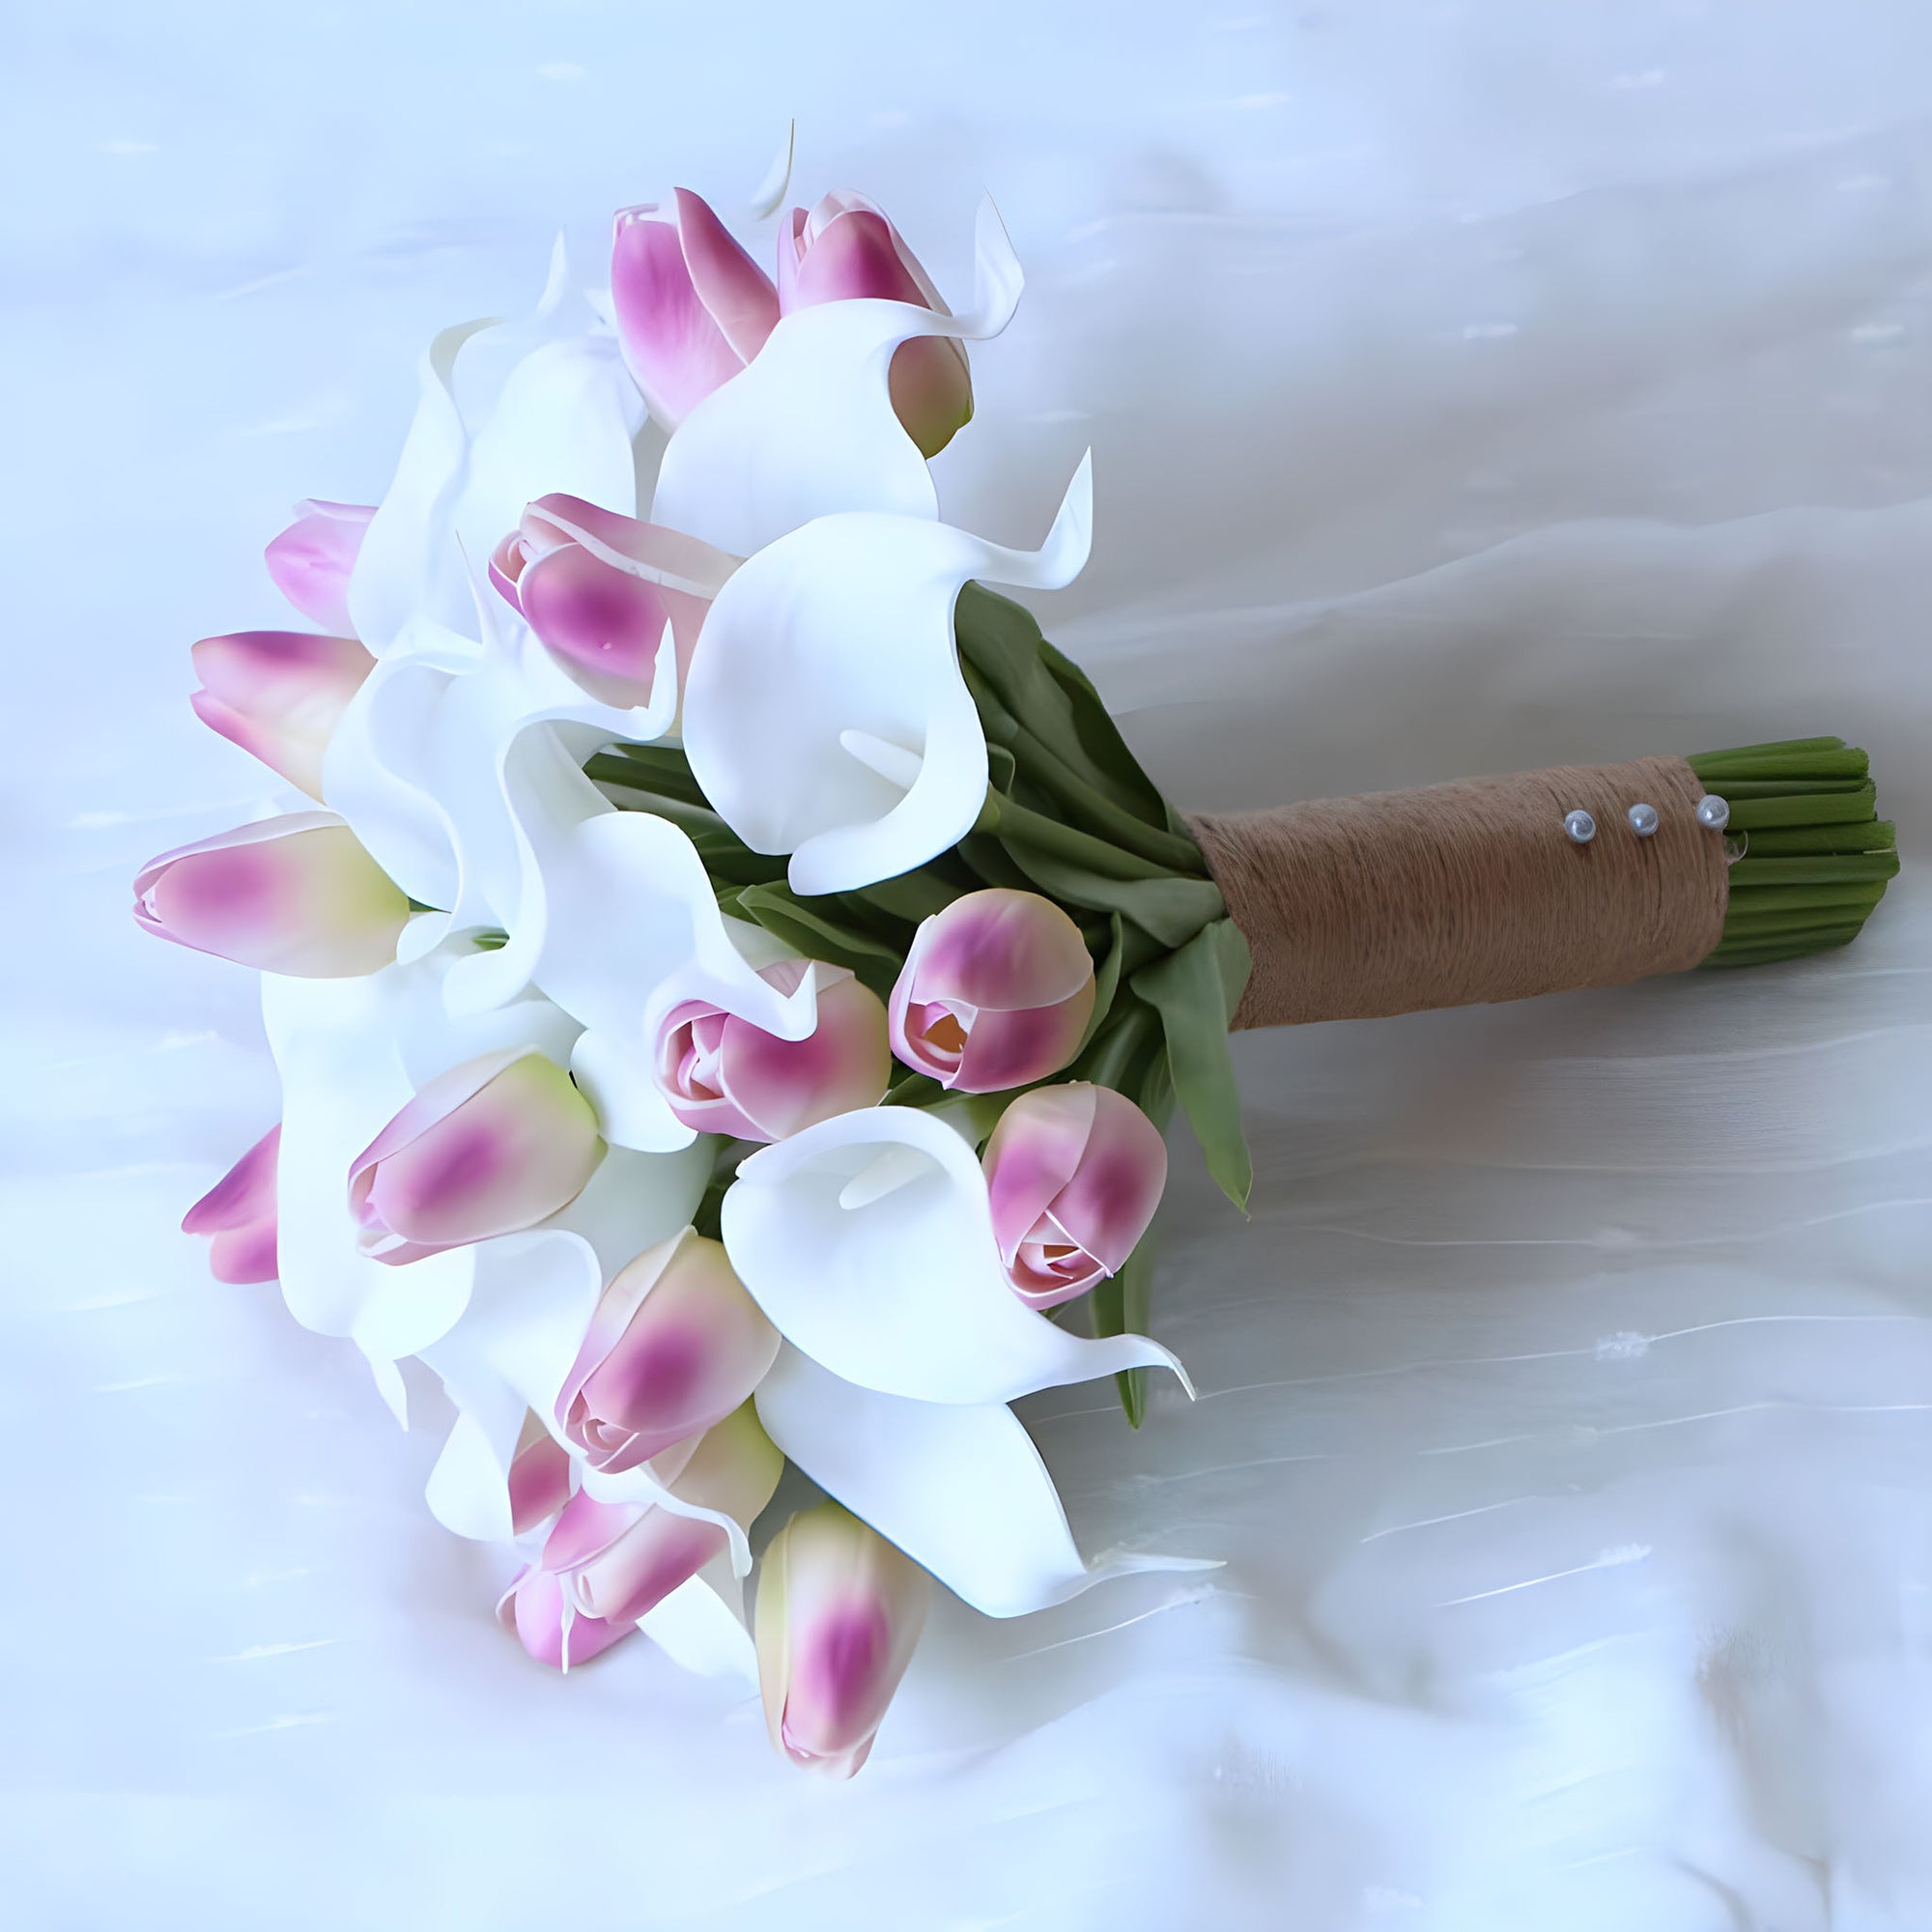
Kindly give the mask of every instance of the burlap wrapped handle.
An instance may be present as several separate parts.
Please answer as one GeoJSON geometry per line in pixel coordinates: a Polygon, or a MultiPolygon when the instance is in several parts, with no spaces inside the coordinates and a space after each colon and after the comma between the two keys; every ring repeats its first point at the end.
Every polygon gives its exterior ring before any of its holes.
{"type": "Polygon", "coordinates": [[[1232,916],[1253,952],[1253,970],[1234,1021],[1236,1029],[1375,1016],[1621,983],[1698,966],[1723,936],[1728,894],[1725,838],[1698,824],[1693,810],[1706,788],[1684,759],[1658,755],[1607,766],[1558,768],[1250,812],[1196,815],[1189,820],[1232,916]],[[1571,841],[1564,814],[1580,806],[1600,828],[1588,845],[1571,841]],[[1654,805],[1660,819],[1653,837],[1636,837],[1626,815],[1635,803],[1654,805]]]}

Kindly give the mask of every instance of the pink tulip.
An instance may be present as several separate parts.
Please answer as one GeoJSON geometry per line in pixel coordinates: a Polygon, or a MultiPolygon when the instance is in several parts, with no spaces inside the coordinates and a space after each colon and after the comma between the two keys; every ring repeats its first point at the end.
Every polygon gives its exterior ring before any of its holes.
{"type": "Polygon", "coordinates": [[[1078,1053],[1097,997],[1093,963],[1078,928],[1061,908],[1038,895],[998,887],[966,895],[921,923],[888,1004],[892,1048],[901,1061],[951,1089],[974,1094],[1000,1092],[1044,1078],[1065,1066],[1078,1053]]]}
{"type": "Polygon", "coordinates": [[[793,1517],[764,1552],[756,1601],[755,1634],[764,1708],[773,1744],[797,1764],[847,1778],[862,1767],[917,1642],[929,1600],[930,1580],[921,1568],[837,1503],[829,1501],[793,1517]]]}
{"type": "MultiPolygon", "coordinates": [[[[920,263],[886,215],[865,195],[847,191],[826,194],[810,213],[794,207],[779,242],[778,294],[782,315],[831,300],[876,298],[923,307],[942,315],[950,313],[920,263]]],[[[972,416],[973,401],[968,362],[962,345],[952,337],[924,336],[908,339],[895,352],[890,373],[890,391],[896,415],[924,456],[935,456],[972,416]]]]}
{"type": "Polygon", "coordinates": [[[809,970],[817,973],[816,1025],[804,1040],[784,1040],[706,1002],[689,1001],[669,1010],[659,1031],[656,1082],[677,1119],[696,1130],[764,1142],[777,1141],[839,1113],[877,1105],[890,1082],[892,1062],[883,1005],[847,970],[787,960],[762,970],[761,976],[784,994],[792,992],[809,970]]]}
{"type": "Polygon", "coordinates": [[[410,902],[340,820],[326,812],[302,812],[258,822],[160,855],[141,869],[134,882],[136,922],[155,935],[268,972],[302,978],[339,978],[371,974],[393,961],[397,939],[411,914],[410,902]]]}
{"type": "Polygon", "coordinates": [[[349,581],[366,529],[375,514],[374,506],[344,504],[309,498],[298,506],[298,520],[269,543],[265,554],[271,579],[292,605],[325,630],[336,634],[353,634],[347,604],[349,581]]]}
{"type": "Polygon", "coordinates": [[[612,298],[622,354],[653,414],[667,430],[675,428],[696,405],[753,359],[779,320],[779,297],[770,282],[700,196],[679,187],[669,210],[646,206],[621,211],[616,217],[611,269],[612,298]]]}
{"type": "Polygon", "coordinates": [[[304,633],[265,631],[224,635],[201,639],[191,647],[194,668],[204,687],[189,699],[201,721],[317,799],[323,797],[323,761],[327,744],[345,709],[374,667],[375,660],[355,639],[304,633]]]}
{"type": "Polygon", "coordinates": [[[612,1624],[578,1613],[567,1601],[561,1579],[539,1564],[522,1571],[497,1605],[497,1620],[519,1637],[528,1655],[537,1662],[561,1670],[586,1662],[633,1633],[636,1624],[612,1624]]]}
{"type": "Polygon", "coordinates": [[[623,1268],[605,1291],[557,1402],[558,1424],[594,1468],[615,1473],[635,1468],[719,1423],[745,1402],[775,1361],[781,1339],[733,1272],[722,1243],[687,1231],[645,1251],[623,1268]]]}
{"type": "Polygon", "coordinates": [[[184,1234],[212,1236],[209,1267],[216,1280],[233,1285],[271,1281],[277,1277],[277,1159],[281,1130],[279,1122],[242,1155],[215,1185],[190,1208],[181,1223],[184,1234]]]}
{"type": "MultiPolygon", "coordinates": [[[[605,1503],[581,1492],[568,1503],[542,1549],[542,1567],[561,1579],[566,1598],[581,1614],[611,1624],[634,1623],[727,1548],[727,1533],[720,1524],[641,1503],[605,1503]]],[[[726,1514],[748,1528],[776,1489],[784,1460],[764,1435],[748,1404],[707,1432],[675,1485],[678,1497],[726,1514]]]]}
{"type": "Polygon", "coordinates": [[[584,1187],[606,1152],[593,1111],[565,1070],[534,1048],[509,1048],[486,1054],[447,1070],[425,1085],[350,1166],[349,1207],[362,1252],[384,1264],[403,1264],[444,1250],[531,1227],[569,1204],[584,1187]]]}
{"type": "Polygon", "coordinates": [[[1165,1184],[1168,1155],[1160,1132],[1138,1105],[1110,1088],[1079,1082],[1024,1093],[1004,1112],[983,1155],[993,1225],[1002,1262],[1018,1295],[1034,1308],[1045,1309],[1085,1293],[1122,1268],[1152,1220],[1165,1184]]]}
{"type": "Polygon", "coordinates": [[[710,603],[705,596],[655,581],[642,570],[684,574],[695,540],[557,492],[529,503],[516,530],[499,542],[488,564],[494,587],[519,611],[566,674],[598,700],[623,709],[646,705],[653,696],[659,654],[668,625],[672,637],[680,687],[710,603]]]}

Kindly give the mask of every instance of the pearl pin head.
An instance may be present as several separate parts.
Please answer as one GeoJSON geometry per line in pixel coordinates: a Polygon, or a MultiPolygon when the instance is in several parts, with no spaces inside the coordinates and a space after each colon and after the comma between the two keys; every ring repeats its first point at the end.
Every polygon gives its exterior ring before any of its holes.
{"type": "Polygon", "coordinates": [[[1721,832],[1728,823],[1730,809],[1726,800],[1717,794],[1704,794],[1695,806],[1695,817],[1700,826],[1712,831],[1721,832]]]}
{"type": "Polygon", "coordinates": [[[1588,844],[1595,838],[1597,829],[1596,822],[1591,812],[1579,808],[1567,812],[1563,821],[1565,833],[1573,842],[1579,845],[1588,844]]]}
{"type": "Polygon", "coordinates": [[[1631,806],[1627,813],[1628,821],[1634,833],[1639,838],[1649,838],[1657,832],[1660,820],[1657,809],[1648,803],[1639,802],[1631,806]]]}

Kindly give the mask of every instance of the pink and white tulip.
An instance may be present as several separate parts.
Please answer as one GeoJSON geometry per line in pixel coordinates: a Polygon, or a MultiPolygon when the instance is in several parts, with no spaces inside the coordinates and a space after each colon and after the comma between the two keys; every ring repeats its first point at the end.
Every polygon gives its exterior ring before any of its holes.
{"type": "Polygon", "coordinates": [[[738,1279],[721,1243],[687,1231],[638,1255],[608,1286],[594,1312],[582,1345],[557,1398],[556,1420],[592,1468],[613,1473],[634,1469],[718,1424],[745,1402],[776,1359],[781,1338],[738,1279]]]}
{"type": "Polygon", "coordinates": [[[262,631],[205,638],[192,645],[191,660],[204,688],[191,696],[190,703],[202,722],[318,800],[323,797],[323,761],[327,742],[341,717],[376,662],[355,639],[298,632],[262,631]]]}
{"type": "MultiPolygon", "coordinates": [[[[542,1567],[561,1579],[567,1599],[580,1614],[612,1624],[634,1623],[728,1548],[727,1532],[720,1523],[642,1503],[606,1503],[582,1492],[566,1505],[542,1552],[542,1567]]],[[[747,1405],[708,1431],[676,1481],[676,1493],[682,1498],[726,1513],[747,1528],[772,1497],[784,1463],[747,1405]]]]}
{"type": "Polygon", "coordinates": [[[1026,1092],[1006,1110],[987,1144],[984,1162],[994,1232],[1002,1263],[1015,1291],[1031,1307],[1043,1310],[1086,1293],[1123,1265],[1152,1220],[1167,1179],[1167,1152],[1159,1129],[1133,1101],[1110,1088],[1078,1082],[1026,1092]]]}
{"type": "Polygon", "coordinates": [[[490,583],[517,610],[563,671],[600,702],[627,709],[648,704],[657,682],[657,662],[668,625],[681,685],[710,601],[625,568],[626,562],[674,571],[691,540],[575,497],[556,495],[536,499],[488,560],[490,583]]]}
{"type": "Polygon", "coordinates": [[[216,1280],[230,1284],[250,1284],[270,1281],[277,1277],[277,1162],[281,1129],[279,1122],[240,1158],[225,1176],[188,1209],[181,1224],[184,1234],[211,1236],[210,1269],[216,1280]]]}
{"type": "Polygon", "coordinates": [[[347,603],[350,577],[376,507],[308,499],[298,506],[298,520],[270,541],[265,554],[270,576],[293,607],[330,633],[353,633],[347,603]]]}
{"type": "Polygon", "coordinates": [[[793,1763],[847,1778],[862,1767],[918,1640],[931,1595],[927,1573],[839,1505],[829,1501],[793,1517],[764,1552],[756,1601],[755,1636],[763,1703],[772,1741],[793,1763]]]}
{"type": "Polygon", "coordinates": [[[568,1600],[562,1580],[540,1563],[522,1571],[497,1605],[497,1621],[517,1635],[528,1655],[535,1661],[561,1671],[584,1663],[632,1634],[636,1623],[614,1624],[578,1613],[568,1600]]]}
{"type": "MultiPolygon", "coordinates": [[[[868,198],[852,190],[826,194],[810,212],[794,207],[779,242],[778,293],[781,312],[787,315],[823,302],[856,298],[878,298],[912,304],[943,315],[950,313],[931,281],[892,222],[868,198]]],[[[973,395],[966,354],[958,341],[943,336],[920,336],[902,343],[895,353],[890,373],[890,393],[898,420],[925,457],[935,456],[973,414],[973,395]]]]}
{"type": "Polygon", "coordinates": [[[762,970],[760,977],[785,995],[794,991],[809,971],[816,975],[816,1022],[812,1034],[800,1040],[783,1039],[706,1002],[687,1001],[668,1011],[660,1028],[656,1056],[656,1081],[675,1118],[696,1130],[762,1142],[778,1141],[834,1115],[878,1104],[889,1086],[892,1063],[884,1005],[847,970],[801,961],[782,961],[762,970]]]}
{"type": "Polygon", "coordinates": [[[301,812],[258,822],[160,855],[144,867],[134,880],[136,922],[158,937],[268,972],[301,978],[340,978],[372,974],[393,961],[397,940],[411,914],[410,902],[340,819],[324,812],[301,812]]]}
{"type": "Polygon", "coordinates": [[[615,218],[611,289],[624,358],[652,413],[666,429],[673,429],[707,396],[753,359],[780,318],[779,297],[772,284],[700,196],[679,187],[669,208],[644,206],[621,211],[615,218]]]}
{"type": "Polygon", "coordinates": [[[568,1205],[583,1188],[607,1151],[592,1109],[562,1067],[536,1049],[510,1047],[467,1061],[428,1082],[352,1163],[348,1179],[349,1207],[362,1253],[393,1265],[533,1226],[568,1205]]]}
{"type": "Polygon", "coordinates": [[[1037,894],[997,887],[966,895],[921,923],[889,1002],[890,1041],[898,1059],[949,1089],[970,1094],[998,1093],[1045,1078],[1069,1064],[1078,1053],[1097,998],[1093,962],[1078,928],[1063,909],[1037,894]]]}

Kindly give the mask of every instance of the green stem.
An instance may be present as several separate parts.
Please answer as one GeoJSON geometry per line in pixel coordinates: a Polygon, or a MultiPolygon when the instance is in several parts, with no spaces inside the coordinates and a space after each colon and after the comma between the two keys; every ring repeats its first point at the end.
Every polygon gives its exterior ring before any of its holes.
{"type": "Polygon", "coordinates": [[[1867,754],[1836,738],[1810,737],[1695,754],[1686,760],[1699,780],[1730,804],[1727,833],[1742,850],[1729,868],[1729,895],[1721,940],[1702,963],[1713,968],[1770,963],[1841,946],[1855,938],[1899,867],[1893,822],[1879,819],[1867,754]]]}

